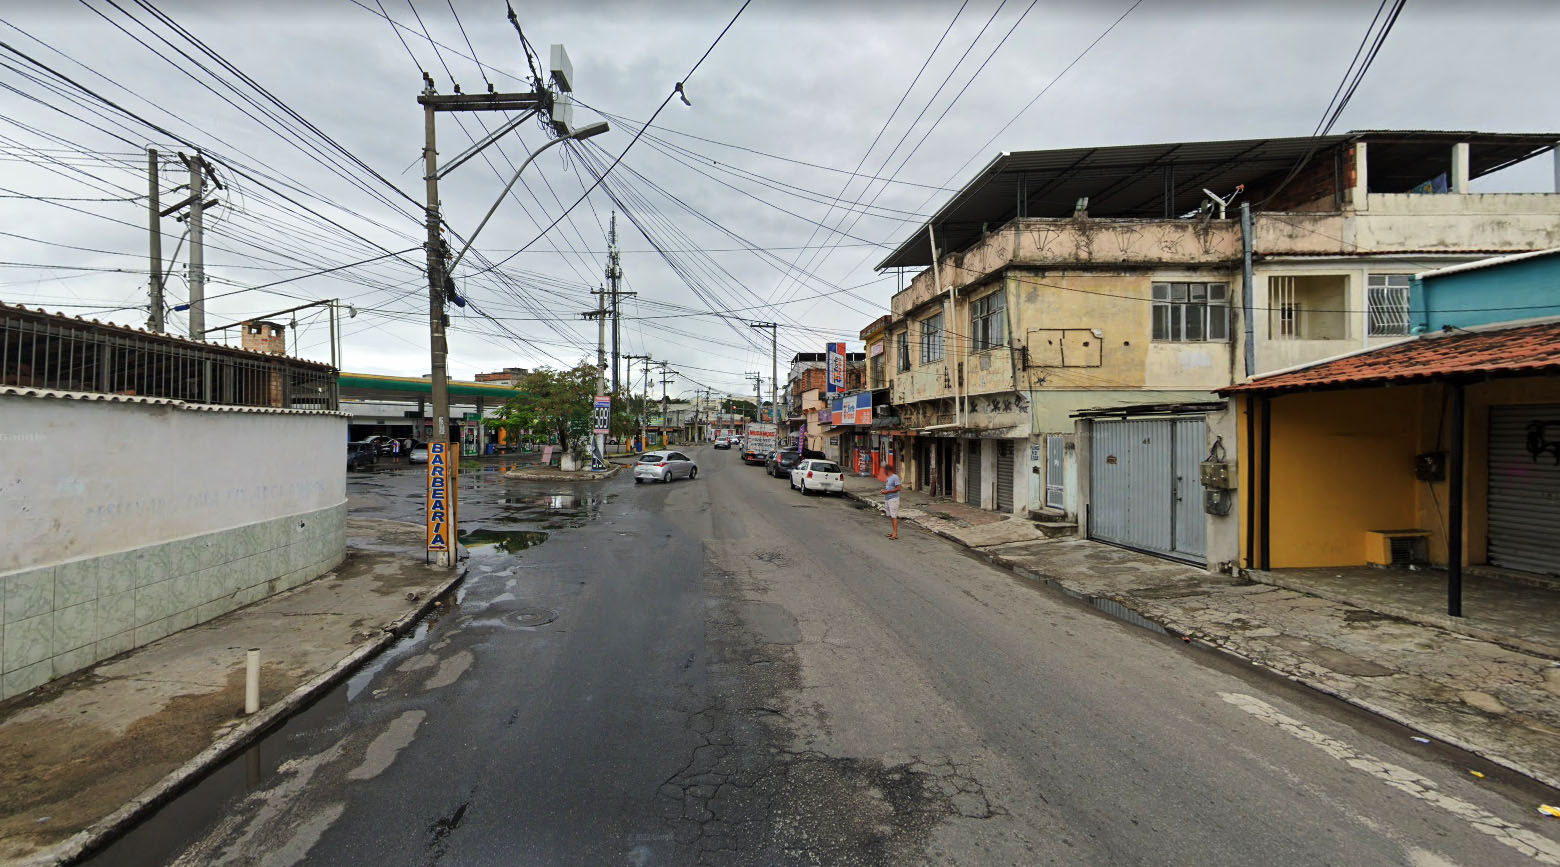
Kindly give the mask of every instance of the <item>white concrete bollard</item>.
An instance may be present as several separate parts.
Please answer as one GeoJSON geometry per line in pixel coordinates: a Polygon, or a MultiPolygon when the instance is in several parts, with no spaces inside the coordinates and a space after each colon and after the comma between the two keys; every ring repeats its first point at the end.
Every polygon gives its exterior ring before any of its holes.
{"type": "Polygon", "coordinates": [[[260,708],[259,694],[260,657],[258,648],[252,648],[247,651],[247,668],[245,702],[245,714],[255,714],[260,708]]]}

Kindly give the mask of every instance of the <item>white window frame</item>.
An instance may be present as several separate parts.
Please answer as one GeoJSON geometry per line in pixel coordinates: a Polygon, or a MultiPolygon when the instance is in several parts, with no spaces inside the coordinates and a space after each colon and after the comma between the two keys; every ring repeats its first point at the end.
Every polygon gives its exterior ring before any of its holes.
{"type": "Polygon", "coordinates": [[[1404,273],[1372,273],[1367,276],[1366,303],[1367,336],[1373,337],[1404,336],[1409,335],[1411,326],[1410,297],[1410,287],[1411,275],[1404,273]],[[1402,322],[1399,326],[1389,320],[1396,319],[1402,322]]]}
{"type": "Polygon", "coordinates": [[[1209,342],[1228,343],[1230,339],[1230,283],[1217,281],[1153,281],[1152,288],[1151,340],[1158,342],[1209,342]]]}
{"type": "Polygon", "coordinates": [[[921,364],[926,365],[941,362],[944,357],[944,333],[943,322],[944,314],[940,312],[920,320],[921,336],[921,364]]]}
{"type": "Polygon", "coordinates": [[[1005,288],[987,294],[971,301],[970,307],[972,343],[971,352],[977,352],[1006,347],[1006,321],[1005,288]]]}

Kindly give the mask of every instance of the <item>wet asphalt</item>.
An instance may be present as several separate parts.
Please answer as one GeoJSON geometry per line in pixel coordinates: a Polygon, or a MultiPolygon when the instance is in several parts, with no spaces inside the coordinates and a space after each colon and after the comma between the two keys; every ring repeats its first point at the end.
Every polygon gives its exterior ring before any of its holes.
{"type": "MultiPolygon", "coordinates": [[[[450,606],[262,747],[243,783],[204,797],[209,809],[151,832],[170,854],[133,863],[270,865],[1117,864],[1542,864],[1557,834],[1530,813],[1541,792],[1455,751],[1423,749],[1403,731],[1333,702],[1128,625],[980,563],[942,540],[907,527],[900,542],[883,539],[883,519],[840,498],[803,497],[725,452],[700,449],[698,480],[637,487],[625,473],[603,483],[560,485],[504,479],[498,466],[463,473],[461,529],[471,555],[469,577],[450,606]]],[[[415,470],[383,470],[348,478],[354,515],[415,521],[423,482],[415,470]]]]}

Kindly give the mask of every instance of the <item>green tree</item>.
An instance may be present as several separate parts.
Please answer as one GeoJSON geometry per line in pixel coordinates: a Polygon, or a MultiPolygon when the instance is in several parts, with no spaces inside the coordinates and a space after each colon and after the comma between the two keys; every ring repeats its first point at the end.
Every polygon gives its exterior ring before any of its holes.
{"type": "Polygon", "coordinates": [[[582,363],[571,369],[560,370],[544,367],[528,373],[515,385],[515,394],[506,401],[498,416],[500,422],[512,431],[521,430],[551,434],[559,445],[578,457],[583,457],[592,428],[593,401],[598,380],[598,369],[592,364],[582,363]]]}

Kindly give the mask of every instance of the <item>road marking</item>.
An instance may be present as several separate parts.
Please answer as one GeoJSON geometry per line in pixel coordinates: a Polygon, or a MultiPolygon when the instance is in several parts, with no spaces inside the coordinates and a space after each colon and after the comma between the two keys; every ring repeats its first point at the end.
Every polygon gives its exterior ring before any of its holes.
{"type": "Polygon", "coordinates": [[[1560,866],[1560,845],[1536,833],[1506,821],[1471,803],[1439,791],[1435,782],[1400,766],[1375,758],[1283,714],[1268,703],[1248,695],[1220,692],[1219,696],[1225,701],[1315,747],[1354,768],[1377,778],[1389,786],[1433,805],[1469,823],[1475,829],[1543,864],[1560,866]]]}

